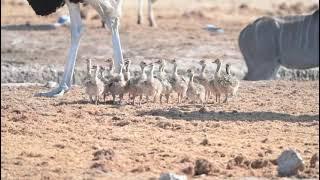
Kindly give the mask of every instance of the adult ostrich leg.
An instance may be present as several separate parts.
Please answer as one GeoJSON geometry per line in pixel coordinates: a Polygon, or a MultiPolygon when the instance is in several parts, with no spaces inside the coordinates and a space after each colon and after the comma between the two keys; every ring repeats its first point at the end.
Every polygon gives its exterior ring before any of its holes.
{"type": "MultiPolygon", "coordinates": [[[[69,50],[67,61],[65,65],[64,71],[63,78],[58,87],[48,92],[42,92],[35,95],[38,96],[52,97],[61,96],[70,89],[71,85],[71,80],[73,75],[79,46],[81,37],[83,33],[84,26],[81,19],[80,12],[80,2],[83,2],[83,0],[66,0],[63,2],[62,0],[56,0],[62,2],[59,6],[55,6],[49,7],[50,11],[42,12],[42,7],[47,7],[50,1],[57,1],[55,0],[48,0],[49,2],[41,0],[28,0],[29,3],[38,15],[47,15],[55,11],[59,7],[63,6],[64,2],[66,3],[69,11],[71,23],[70,27],[71,35],[71,46],[69,50]]],[[[120,70],[120,65],[123,61],[122,49],[121,48],[119,32],[119,20],[121,13],[122,0],[85,0],[89,4],[98,12],[101,17],[103,21],[112,32],[112,40],[114,55],[114,60],[115,70],[118,71],[120,70]]]]}

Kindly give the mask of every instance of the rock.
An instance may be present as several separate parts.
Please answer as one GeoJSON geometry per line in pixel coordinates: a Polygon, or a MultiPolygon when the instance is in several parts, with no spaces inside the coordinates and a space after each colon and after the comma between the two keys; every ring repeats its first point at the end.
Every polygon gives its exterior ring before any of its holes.
{"type": "Polygon", "coordinates": [[[278,171],[278,175],[283,177],[284,176],[290,176],[297,175],[298,171],[299,170],[303,170],[304,168],[304,162],[302,158],[299,153],[295,151],[290,149],[290,150],[283,151],[281,155],[278,157],[277,162],[278,166],[277,171],[278,171]]]}
{"type": "Polygon", "coordinates": [[[233,110],[232,113],[235,114],[239,112],[237,110],[233,110]]]}
{"type": "Polygon", "coordinates": [[[207,113],[208,112],[208,108],[204,106],[205,107],[201,107],[199,111],[201,113],[207,113]]]}
{"type": "Polygon", "coordinates": [[[251,162],[251,167],[254,169],[259,169],[267,166],[268,165],[268,161],[266,160],[258,159],[251,162]]]}
{"type": "Polygon", "coordinates": [[[205,15],[202,11],[198,10],[198,11],[193,10],[191,11],[187,11],[182,14],[183,17],[188,18],[192,18],[193,17],[198,18],[196,17],[200,18],[204,18],[205,16],[205,15]]]}
{"type": "Polygon", "coordinates": [[[207,145],[211,145],[209,143],[209,140],[206,138],[199,144],[205,146],[207,145]]]}
{"type": "Polygon", "coordinates": [[[118,122],[113,125],[118,126],[122,127],[130,124],[130,122],[128,121],[121,121],[119,122],[118,122]]]}
{"type": "Polygon", "coordinates": [[[182,169],[181,171],[185,174],[190,176],[194,175],[194,168],[191,164],[190,166],[186,166],[188,167],[182,169]]]}
{"type": "Polygon", "coordinates": [[[116,116],[115,116],[111,118],[113,119],[112,120],[116,121],[121,120],[121,118],[116,116]]]}
{"type": "Polygon", "coordinates": [[[131,170],[132,173],[140,173],[150,171],[150,167],[148,166],[140,166],[131,170]]]}
{"type": "Polygon", "coordinates": [[[101,150],[95,151],[93,154],[94,157],[93,160],[113,160],[113,159],[115,155],[114,151],[111,149],[106,149],[108,150],[103,149],[101,150]]]}
{"type": "Polygon", "coordinates": [[[56,23],[53,24],[58,27],[61,26],[69,26],[71,22],[70,20],[70,16],[66,15],[63,15],[58,18],[56,23]]]}
{"type": "Polygon", "coordinates": [[[266,138],[261,141],[262,143],[266,143],[268,140],[268,138],[266,138]]]}
{"type": "Polygon", "coordinates": [[[320,154],[316,153],[311,157],[310,163],[310,167],[313,168],[319,168],[319,155],[320,154]]]}
{"type": "Polygon", "coordinates": [[[228,169],[232,169],[236,166],[243,167],[247,167],[249,166],[251,162],[246,159],[247,158],[242,155],[241,154],[237,155],[234,159],[229,160],[226,167],[228,169]]]}
{"type": "Polygon", "coordinates": [[[160,176],[159,180],[187,180],[187,176],[183,175],[177,175],[173,173],[162,173],[160,176]]]}
{"type": "Polygon", "coordinates": [[[249,167],[251,163],[251,161],[250,160],[246,160],[242,163],[247,167],[249,167]]]}
{"type": "Polygon", "coordinates": [[[212,169],[212,164],[208,161],[204,159],[198,159],[197,161],[196,159],[195,166],[195,174],[193,175],[200,175],[204,174],[208,175],[212,169]]]}
{"type": "Polygon", "coordinates": [[[264,153],[266,154],[264,155],[271,154],[274,152],[270,149],[267,149],[264,153]]]}
{"type": "Polygon", "coordinates": [[[289,8],[288,5],[284,2],[280,4],[278,8],[282,10],[287,10],[289,8]]]}
{"type": "Polygon", "coordinates": [[[207,26],[202,29],[204,29],[210,32],[224,33],[224,30],[221,28],[211,24],[208,24],[207,26]]]}
{"type": "Polygon", "coordinates": [[[58,86],[59,84],[56,82],[52,81],[48,81],[45,85],[46,88],[53,88],[58,86]]]}
{"type": "Polygon", "coordinates": [[[110,171],[106,168],[106,167],[104,163],[101,163],[95,162],[89,167],[92,169],[93,169],[106,173],[110,171]]]}
{"type": "Polygon", "coordinates": [[[179,162],[182,163],[191,162],[191,159],[189,157],[185,157],[179,162]]]}
{"type": "Polygon", "coordinates": [[[270,159],[269,162],[274,165],[278,165],[277,160],[278,159],[270,159]]]}
{"type": "Polygon", "coordinates": [[[163,129],[167,129],[172,127],[172,124],[169,122],[163,121],[159,121],[161,122],[158,122],[156,126],[157,126],[163,129]]]}
{"type": "Polygon", "coordinates": [[[235,157],[234,160],[236,164],[237,165],[243,164],[242,163],[245,159],[245,157],[241,155],[239,155],[235,157]]]}
{"type": "Polygon", "coordinates": [[[248,9],[249,8],[247,4],[243,3],[239,5],[239,9],[248,9]]]}

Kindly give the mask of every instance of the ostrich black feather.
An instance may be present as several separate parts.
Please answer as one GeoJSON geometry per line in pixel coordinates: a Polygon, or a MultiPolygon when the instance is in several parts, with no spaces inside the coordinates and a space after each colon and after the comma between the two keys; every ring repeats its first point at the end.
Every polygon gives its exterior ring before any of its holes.
{"type": "Polygon", "coordinates": [[[55,12],[58,8],[62,7],[65,3],[65,1],[63,0],[27,0],[29,4],[33,9],[37,15],[45,16],[55,12]]]}

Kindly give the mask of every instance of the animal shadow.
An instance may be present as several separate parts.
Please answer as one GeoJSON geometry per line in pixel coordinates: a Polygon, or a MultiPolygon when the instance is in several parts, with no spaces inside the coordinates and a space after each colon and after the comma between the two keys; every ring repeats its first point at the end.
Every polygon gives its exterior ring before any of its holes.
{"type": "MultiPolygon", "coordinates": [[[[95,105],[95,103],[90,101],[91,100],[78,100],[76,101],[63,101],[59,102],[56,104],[55,105],[55,106],[70,105],[86,105],[90,104],[95,105]]],[[[119,106],[119,104],[113,104],[113,101],[111,100],[110,100],[103,102],[104,101],[100,101],[99,100],[98,105],[110,105],[119,106]]]]}
{"type": "Polygon", "coordinates": [[[149,111],[140,111],[139,114],[141,116],[149,115],[147,116],[160,116],[164,117],[168,119],[181,119],[189,121],[191,120],[210,121],[258,121],[277,120],[289,122],[302,122],[319,121],[319,115],[299,115],[297,116],[289,114],[283,113],[272,112],[266,111],[267,112],[261,111],[243,112],[231,111],[233,112],[218,111],[220,112],[210,111],[206,112],[192,111],[183,111],[179,108],[170,108],[168,109],[157,109],[149,111]]]}
{"type": "Polygon", "coordinates": [[[57,27],[51,24],[41,24],[37,25],[23,24],[19,24],[17,25],[7,25],[1,26],[1,30],[5,30],[18,31],[32,31],[30,30],[37,31],[44,31],[53,30],[57,29],[57,27]]]}

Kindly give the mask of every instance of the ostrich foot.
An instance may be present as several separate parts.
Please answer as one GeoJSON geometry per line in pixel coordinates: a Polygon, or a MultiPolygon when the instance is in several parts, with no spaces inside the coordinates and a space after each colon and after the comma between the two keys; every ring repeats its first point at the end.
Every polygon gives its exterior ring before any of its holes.
{"type": "Polygon", "coordinates": [[[62,96],[67,92],[69,88],[65,85],[61,85],[63,86],[60,85],[60,86],[48,92],[41,92],[34,95],[36,97],[57,97],[62,96]]]}

